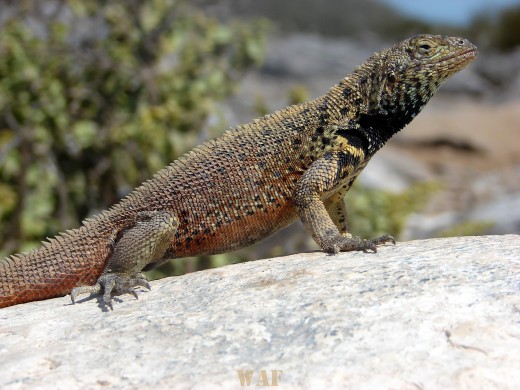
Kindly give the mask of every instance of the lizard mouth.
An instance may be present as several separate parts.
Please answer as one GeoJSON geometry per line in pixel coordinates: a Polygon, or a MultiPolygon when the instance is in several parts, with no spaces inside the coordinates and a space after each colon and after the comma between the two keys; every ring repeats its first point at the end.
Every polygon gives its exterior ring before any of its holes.
{"type": "MultiPolygon", "coordinates": [[[[468,49],[459,54],[458,57],[462,57],[466,59],[473,59],[477,57],[478,51],[476,48],[472,48],[468,49]]],[[[457,57],[456,55],[455,57],[457,57]]]]}
{"type": "Polygon", "coordinates": [[[437,61],[439,63],[447,62],[460,59],[461,60],[470,59],[476,58],[478,52],[476,48],[470,48],[458,53],[455,53],[442,58],[437,61]]]}
{"type": "Polygon", "coordinates": [[[461,52],[450,55],[442,58],[437,61],[437,64],[443,64],[447,66],[449,70],[462,67],[466,65],[477,57],[478,51],[475,47],[469,48],[461,52]]]}

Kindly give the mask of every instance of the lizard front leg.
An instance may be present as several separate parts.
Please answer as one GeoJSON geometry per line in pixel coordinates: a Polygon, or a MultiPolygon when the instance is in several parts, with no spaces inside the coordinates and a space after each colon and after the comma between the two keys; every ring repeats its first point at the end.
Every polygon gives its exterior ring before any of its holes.
{"type": "Polygon", "coordinates": [[[74,288],[71,292],[71,297],[73,304],[78,295],[84,293],[94,293],[99,294],[103,290],[103,302],[112,309],[112,293],[131,293],[137,298],[135,287],[141,286],[150,288],[148,281],[141,271],[147,264],[155,262],[162,258],[178,227],[177,217],[165,211],[147,211],[138,213],[134,226],[123,232],[121,236],[116,243],[114,251],[97,283],[92,286],[83,286],[74,288]]]}
{"type": "MultiPolygon", "coordinates": [[[[295,204],[299,217],[318,245],[327,253],[336,253],[340,251],[347,251],[368,250],[377,251],[377,245],[396,241],[390,236],[384,236],[368,240],[353,236],[349,233],[345,206],[338,204],[339,199],[344,200],[339,189],[340,196],[335,194],[327,202],[327,207],[322,199],[329,193],[335,191],[354,174],[363,157],[362,152],[356,155],[349,151],[333,151],[315,161],[299,180],[294,195],[295,204]],[[328,211],[336,213],[333,221],[328,211]]],[[[347,185],[343,193],[349,189],[347,185]]]]}
{"type": "Polygon", "coordinates": [[[348,221],[346,207],[345,203],[344,198],[347,192],[350,188],[350,184],[346,184],[339,189],[339,190],[324,201],[325,206],[327,211],[333,222],[336,226],[342,236],[347,237],[352,237],[348,221]]]}

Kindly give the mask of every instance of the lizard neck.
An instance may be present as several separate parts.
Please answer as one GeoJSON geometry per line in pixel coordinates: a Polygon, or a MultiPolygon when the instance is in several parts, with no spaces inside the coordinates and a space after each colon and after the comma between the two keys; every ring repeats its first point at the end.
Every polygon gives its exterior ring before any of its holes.
{"type": "Polygon", "coordinates": [[[390,100],[386,97],[380,95],[382,81],[378,79],[379,75],[374,74],[378,72],[371,71],[365,67],[360,67],[352,74],[343,80],[329,92],[330,100],[336,107],[332,110],[340,113],[339,123],[343,124],[353,136],[364,138],[368,146],[366,152],[371,156],[378,150],[395,134],[404,128],[421,110],[428,100],[430,96],[415,96],[404,88],[395,99],[390,100]]]}

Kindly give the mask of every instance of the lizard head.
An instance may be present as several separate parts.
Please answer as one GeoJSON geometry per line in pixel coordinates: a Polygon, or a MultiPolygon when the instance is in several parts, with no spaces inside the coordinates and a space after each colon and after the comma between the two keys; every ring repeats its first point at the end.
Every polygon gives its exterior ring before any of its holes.
{"type": "Polygon", "coordinates": [[[477,50],[475,46],[465,39],[461,38],[422,34],[412,37],[374,55],[356,69],[352,75],[347,76],[340,86],[345,89],[343,96],[351,96],[350,90],[352,85],[357,86],[357,95],[354,101],[358,110],[358,126],[379,139],[381,145],[393,135],[409,123],[422,109],[443,82],[449,77],[459,71],[476,58],[477,50]]]}
{"type": "Polygon", "coordinates": [[[403,125],[412,120],[420,111],[436,91],[439,86],[449,77],[459,71],[476,58],[477,48],[467,40],[462,38],[423,34],[407,39],[380,53],[379,61],[381,79],[372,84],[371,104],[377,111],[391,113],[393,117],[400,117],[403,125]]]}

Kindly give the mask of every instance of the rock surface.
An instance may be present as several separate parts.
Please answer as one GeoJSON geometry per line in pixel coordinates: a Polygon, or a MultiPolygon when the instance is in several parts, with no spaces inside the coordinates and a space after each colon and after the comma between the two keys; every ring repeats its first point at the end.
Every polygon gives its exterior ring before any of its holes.
{"type": "Polygon", "coordinates": [[[273,371],[280,389],[312,388],[399,389],[514,389],[520,381],[520,235],[506,235],[411,241],[381,248],[377,254],[351,253],[329,256],[318,252],[244,263],[152,282],[152,291],[140,294],[138,302],[128,295],[116,298],[114,312],[103,312],[95,298],[72,306],[68,297],[20,305],[0,310],[0,389],[51,388],[55,389],[148,388],[242,389],[237,370],[253,370],[251,385],[272,383],[273,371]]]}

